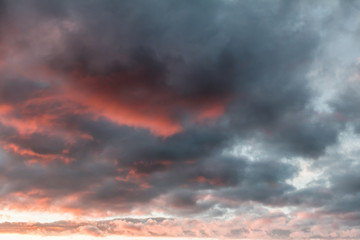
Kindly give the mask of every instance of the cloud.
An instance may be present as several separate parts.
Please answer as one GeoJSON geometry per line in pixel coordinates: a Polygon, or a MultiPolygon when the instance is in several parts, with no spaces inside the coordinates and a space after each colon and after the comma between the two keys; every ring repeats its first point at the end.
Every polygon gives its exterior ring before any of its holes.
{"type": "Polygon", "coordinates": [[[289,222],[283,214],[269,214],[262,219],[254,218],[250,221],[246,221],[236,218],[225,221],[214,220],[210,221],[201,221],[189,219],[153,218],[133,219],[135,218],[122,218],[103,221],[93,221],[83,222],[63,221],[43,223],[6,222],[0,224],[0,229],[2,233],[29,233],[47,236],[58,235],[69,235],[73,233],[91,235],[100,237],[104,237],[113,235],[134,236],[159,237],[190,237],[205,238],[238,239],[255,237],[265,239],[279,239],[291,237],[292,239],[315,238],[333,238],[339,236],[339,233],[351,239],[356,239],[359,235],[359,231],[352,229],[343,229],[336,233],[331,233],[325,228],[331,224],[325,221],[321,227],[305,226],[300,217],[295,221],[293,220],[289,222]],[[290,228],[277,228],[277,224],[285,224],[290,228]],[[314,230],[316,234],[312,233],[314,230]]]}
{"type": "MultiPolygon", "coordinates": [[[[353,58],[358,52],[354,41],[358,27],[353,8],[355,2],[325,1],[320,3],[285,1],[175,1],[136,0],[114,1],[72,1],[35,0],[31,1],[0,1],[0,29],[1,33],[0,68],[0,147],[4,152],[0,161],[1,207],[20,210],[30,209],[72,213],[80,218],[86,216],[99,217],[138,214],[147,216],[152,214],[169,215],[174,219],[118,220],[86,223],[58,222],[49,224],[25,223],[1,223],[4,231],[12,232],[17,228],[23,233],[33,232],[36,227],[43,234],[73,233],[77,231],[99,236],[111,234],[158,236],[286,238],[314,237],[310,231],[319,231],[319,237],[335,237],[327,232],[329,215],[342,216],[345,220],[340,224],[351,225],[358,212],[358,190],[355,159],[347,160],[343,153],[334,151],[344,143],[343,135],[350,127],[358,134],[358,70],[353,58]],[[201,221],[211,218],[232,219],[241,206],[256,205],[258,219],[247,215],[254,227],[242,228],[247,219],[228,229],[218,221],[207,228],[201,221]],[[310,161],[309,171],[321,170],[319,178],[300,188],[292,181],[300,174],[305,174],[300,161],[310,161]],[[262,208],[290,208],[289,213],[267,216],[262,208]],[[320,223],[316,226],[307,220],[303,223],[299,219],[309,215],[320,223]],[[340,155],[340,162],[348,164],[343,172],[333,159],[340,155]],[[228,149],[237,148],[244,150],[231,155],[228,149]],[[175,234],[162,227],[160,223],[174,228],[175,234]],[[192,219],[182,228],[182,218],[192,219]],[[345,44],[355,47],[351,55],[345,44]],[[198,230],[187,228],[191,224],[199,226],[198,230]],[[247,154],[246,148],[250,148],[256,155],[247,154]],[[331,75],[344,79],[344,85],[331,75]],[[339,52],[345,52],[343,59],[338,59],[339,52]],[[273,221],[271,228],[260,228],[273,221]]],[[[339,236],[358,236],[356,231],[339,236]]]]}

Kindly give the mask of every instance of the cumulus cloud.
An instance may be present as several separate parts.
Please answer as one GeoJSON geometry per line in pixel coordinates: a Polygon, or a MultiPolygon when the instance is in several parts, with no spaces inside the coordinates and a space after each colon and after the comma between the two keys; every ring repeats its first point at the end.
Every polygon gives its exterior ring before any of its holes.
{"type": "MultiPolygon", "coordinates": [[[[117,216],[123,214],[153,215],[171,215],[174,219],[120,220],[87,223],[61,222],[47,224],[19,223],[2,223],[1,228],[7,233],[19,228],[21,233],[33,232],[36,227],[44,234],[72,233],[78,231],[96,235],[118,234],[151,236],[296,238],[307,237],[335,237],[326,232],[329,216],[334,214],[346,220],[337,222],[342,226],[356,226],[359,194],[356,159],[338,149],[344,144],[343,133],[353,128],[356,137],[359,131],[358,57],[360,52],[356,44],[359,26],[356,2],[324,1],[317,2],[307,1],[175,1],[136,0],[114,1],[58,1],[52,0],[12,1],[2,0],[0,6],[0,143],[3,153],[0,162],[0,204],[3,208],[60,212],[69,212],[77,216],[117,216]],[[216,223],[205,229],[200,222],[210,218],[237,219],[243,205],[248,212],[253,208],[288,208],[269,229],[261,229],[262,223],[272,222],[272,217],[261,211],[245,220],[257,227],[221,229],[225,223],[216,223]],[[308,176],[307,171],[319,171],[318,179],[309,180],[307,186],[297,187],[294,179],[308,176]],[[180,232],[170,233],[159,224],[169,223],[176,230],[184,217],[192,220],[180,232]],[[250,147],[257,154],[250,156],[245,151],[232,155],[228,149],[250,147]],[[319,236],[309,232],[317,230],[308,219],[319,220],[319,236]],[[310,169],[304,169],[301,161],[309,161],[310,169]],[[199,230],[187,229],[192,224],[199,225],[199,230]],[[116,221],[121,221],[121,230],[117,230],[116,221]],[[156,231],[144,230],[148,224],[156,231]],[[335,164],[335,158],[345,165],[335,164]],[[300,234],[295,228],[303,226],[300,234]]],[[[335,236],[357,236],[357,230],[350,234],[344,231],[335,236]]]]}

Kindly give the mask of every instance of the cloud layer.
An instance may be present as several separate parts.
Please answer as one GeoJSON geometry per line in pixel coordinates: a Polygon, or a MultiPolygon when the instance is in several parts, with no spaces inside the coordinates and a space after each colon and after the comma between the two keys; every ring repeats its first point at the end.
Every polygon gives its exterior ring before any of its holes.
{"type": "Polygon", "coordinates": [[[103,236],[108,235],[237,238],[359,238],[360,194],[357,157],[360,124],[359,117],[359,50],[358,43],[360,5],[355,1],[213,1],[209,0],[185,1],[132,0],[118,1],[55,1],[50,0],[12,1],[0,1],[0,207],[5,210],[31,212],[69,213],[79,219],[37,223],[2,221],[0,229],[4,233],[72,234],[76,232],[103,236]],[[106,217],[113,220],[98,220],[106,217]]]}

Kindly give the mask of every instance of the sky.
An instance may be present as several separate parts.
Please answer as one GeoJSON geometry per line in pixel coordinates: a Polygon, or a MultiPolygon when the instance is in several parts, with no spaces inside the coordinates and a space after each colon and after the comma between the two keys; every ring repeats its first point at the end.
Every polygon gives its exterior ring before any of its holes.
{"type": "Polygon", "coordinates": [[[10,240],[115,239],[119,240],[196,239],[360,239],[360,15],[360,0],[322,0],[120,0],[0,0],[0,238],[10,240]]]}

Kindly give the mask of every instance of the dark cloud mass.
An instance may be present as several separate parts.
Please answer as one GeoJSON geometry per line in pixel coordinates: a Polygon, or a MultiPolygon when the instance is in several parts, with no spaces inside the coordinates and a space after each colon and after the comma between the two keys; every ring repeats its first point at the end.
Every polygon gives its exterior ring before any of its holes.
{"type": "Polygon", "coordinates": [[[0,0],[0,206],[4,209],[69,213],[79,217],[113,217],[108,221],[76,222],[65,220],[46,223],[0,222],[0,232],[33,233],[48,235],[83,233],[97,236],[118,235],[138,236],[256,238],[355,238],[359,236],[360,192],[356,146],[349,144],[348,133],[357,139],[360,127],[358,57],[359,20],[356,1],[317,1],[157,0],[89,0],[69,1],[41,0],[21,1],[0,0]],[[117,218],[117,216],[155,216],[141,220],[117,218]],[[340,219],[329,228],[331,216],[340,219]],[[170,218],[156,218],[156,214],[170,218]],[[190,229],[191,223],[199,228],[190,229]]]}

